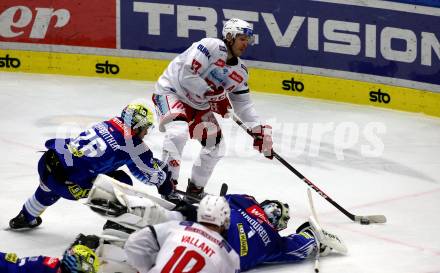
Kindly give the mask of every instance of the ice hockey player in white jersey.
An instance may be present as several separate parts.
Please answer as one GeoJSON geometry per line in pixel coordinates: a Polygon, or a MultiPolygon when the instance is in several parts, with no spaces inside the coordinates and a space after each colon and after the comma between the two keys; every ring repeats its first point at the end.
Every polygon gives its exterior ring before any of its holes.
{"type": "Polygon", "coordinates": [[[185,51],[176,57],[168,66],[158,80],[152,98],[160,119],[159,129],[166,133],[163,149],[163,159],[168,165],[172,174],[173,181],[177,183],[183,148],[190,137],[199,141],[203,145],[200,153],[193,166],[191,177],[188,182],[187,195],[199,198],[204,196],[204,189],[218,161],[223,157],[225,149],[221,129],[217,120],[213,113],[226,117],[231,105],[238,116],[250,128],[255,140],[252,146],[267,157],[272,159],[272,146],[271,125],[262,125],[251,100],[249,92],[247,68],[239,57],[243,54],[248,46],[253,43],[253,28],[248,22],[238,19],[231,19],[224,24],[222,32],[223,40],[215,38],[206,38],[194,43],[185,51]]]}
{"type": "Polygon", "coordinates": [[[240,264],[238,255],[224,239],[220,234],[228,228],[230,223],[230,209],[228,203],[224,197],[208,195],[201,200],[197,212],[197,223],[186,221],[171,221],[156,225],[146,227],[130,235],[124,247],[128,263],[132,266],[137,269],[139,273],[154,272],[178,272],[233,273],[240,272],[240,264]]]}

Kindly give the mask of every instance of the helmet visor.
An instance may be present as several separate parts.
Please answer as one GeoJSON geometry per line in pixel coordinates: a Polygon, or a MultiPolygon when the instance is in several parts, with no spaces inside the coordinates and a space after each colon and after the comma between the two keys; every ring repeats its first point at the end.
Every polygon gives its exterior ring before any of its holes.
{"type": "Polygon", "coordinates": [[[154,120],[153,113],[147,109],[143,108],[140,108],[134,111],[133,110],[133,114],[131,123],[134,124],[133,129],[141,129],[141,130],[153,128],[154,126],[154,120]]]}
{"type": "Polygon", "coordinates": [[[134,129],[138,129],[136,128],[143,129],[149,129],[154,127],[154,122],[152,116],[150,120],[150,116],[144,117],[139,115],[135,120],[137,121],[136,124],[133,128],[134,129]]]}
{"type": "Polygon", "coordinates": [[[284,229],[287,228],[288,221],[290,220],[289,212],[289,208],[288,204],[284,204],[276,200],[265,200],[265,201],[261,203],[261,208],[262,207],[269,221],[275,229],[279,231],[284,229]]]}
{"type": "Polygon", "coordinates": [[[253,45],[255,41],[254,32],[253,34],[253,29],[249,28],[242,28],[242,34],[246,36],[248,39],[248,43],[251,45],[253,45]]]}

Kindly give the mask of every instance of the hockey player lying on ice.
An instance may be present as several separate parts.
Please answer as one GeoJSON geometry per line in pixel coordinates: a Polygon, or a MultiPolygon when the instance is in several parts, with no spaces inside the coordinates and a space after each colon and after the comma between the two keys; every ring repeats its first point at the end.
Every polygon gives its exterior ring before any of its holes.
{"type": "MultiPolygon", "coordinates": [[[[286,228],[290,218],[288,205],[276,200],[266,200],[260,203],[255,200],[252,196],[240,194],[225,195],[231,209],[230,228],[223,234],[227,241],[240,257],[241,270],[245,271],[265,263],[287,263],[301,261],[314,256],[318,243],[321,257],[327,255],[332,250],[344,254],[348,251],[344,244],[337,236],[322,230],[313,218],[298,227],[295,233],[283,237],[278,232],[286,228]]],[[[113,234],[131,233],[144,228],[149,225],[153,225],[172,220],[184,220],[195,221],[197,217],[195,206],[182,202],[168,210],[148,198],[140,197],[138,193],[123,189],[111,182],[109,177],[101,176],[105,179],[99,179],[94,186],[87,202],[96,211],[107,216],[112,216],[104,228],[104,233],[113,234]]],[[[127,251],[128,256],[131,250],[127,251]]]]}
{"type": "Polygon", "coordinates": [[[15,253],[6,253],[0,252],[0,272],[3,273],[97,273],[99,268],[99,260],[94,250],[99,246],[99,237],[92,235],[86,236],[82,234],[79,234],[73,244],[67,248],[61,259],[55,257],[39,256],[20,258],[19,259],[15,253]]]}

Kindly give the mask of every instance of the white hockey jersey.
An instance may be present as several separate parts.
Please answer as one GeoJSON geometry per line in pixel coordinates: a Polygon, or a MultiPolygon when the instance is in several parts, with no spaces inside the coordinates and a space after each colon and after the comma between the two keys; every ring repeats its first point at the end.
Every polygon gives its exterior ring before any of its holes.
{"type": "Polygon", "coordinates": [[[224,239],[217,233],[197,223],[189,222],[170,221],[160,224],[147,227],[130,235],[124,247],[128,263],[139,271],[139,273],[153,273],[160,272],[164,273],[173,272],[233,273],[240,272],[240,264],[238,255],[224,239]]]}
{"type": "Polygon", "coordinates": [[[200,110],[204,110],[209,108],[209,103],[205,97],[205,93],[212,88],[216,89],[221,86],[226,90],[235,112],[242,120],[252,127],[259,124],[259,120],[250,98],[248,83],[248,72],[246,67],[243,63],[240,58],[233,58],[227,62],[227,48],[225,44],[222,40],[215,38],[205,38],[192,44],[188,49],[173,59],[164,72],[158,80],[155,87],[156,93],[164,95],[171,94],[177,95],[182,101],[194,108],[200,110]]]}

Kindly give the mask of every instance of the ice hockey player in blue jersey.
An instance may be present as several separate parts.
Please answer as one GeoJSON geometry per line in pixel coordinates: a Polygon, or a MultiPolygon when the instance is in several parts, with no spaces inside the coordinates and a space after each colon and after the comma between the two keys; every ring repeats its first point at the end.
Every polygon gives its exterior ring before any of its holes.
{"type": "Polygon", "coordinates": [[[167,166],[159,160],[153,157],[153,153],[143,141],[143,139],[154,122],[153,114],[147,106],[139,103],[132,103],[125,107],[120,116],[96,124],[79,134],[76,138],[60,139],[49,139],[45,144],[47,151],[43,154],[38,163],[38,169],[40,184],[34,194],[26,201],[18,215],[10,221],[9,225],[13,229],[34,228],[40,225],[42,220],[39,216],[47,207],[52,205],[62,197],[71,200],[76,200],[87,197],[95,178],[100,174],[105,174],[127,184],[132,184],[130,176],[122,170],[118,170],[121,166],[126,165],[134,177],[146,184],[157,185],[159,193],[165,196],[174,195],[174,185],[169,176],[167,166]]]}
{"type": "Polygon", "coordinates": [[[0,252],[0,272],[3,273],[97,273],[99,268],[99,259],[93,249],[99,245],[99,238],[95,236],[87,236],[80,234],[75,241],[64,253],[61,259],[55,257],[39,256],[20,258],[14,253],[6,253],[0,252]]]}
{"type": "Polygon", "coordinates": [[[236,194],[225,196],[231,208],[231,225],[227,235],[227,240],[238,253],[240,257],[241,270],[245,271],[264,263],[289,262],[296,262],[308,258],[316,246],[315,238],[306,233],[295,233],[285,237],[280,235],[279,231],[285,229],[290,218],[288,205],[276,200],[266,200],[259,204],[252,196],[236,194]]]}
{"type": "MultiPolygon", "coordinates": [[[[297,228],[296,232],[287,236],[281,236],[279,232],[287,227],[288,222],[290,219],[288,204],[275,200],[266,200],[260,203],[251,196],[243,194],[231,194],[225,196],[230,206],[231,210],[230,227],[225,236],[228,242],[239,255],[241,271],[247,271],[261,264],[274,263],[289,263],[302,261],[312,256],[317,251],[319,242],[319,250],[322,256],[329,254],[333,247],[342,253],[346,252],[345,246],[336,235],[326,232],[324,233],[314,228],[312,222],[306,222],[297,228]]],[[[174,209],[181,212],[188,219],[192,219],[194,214],[189,206],[183,202],[174,209]]]]}

